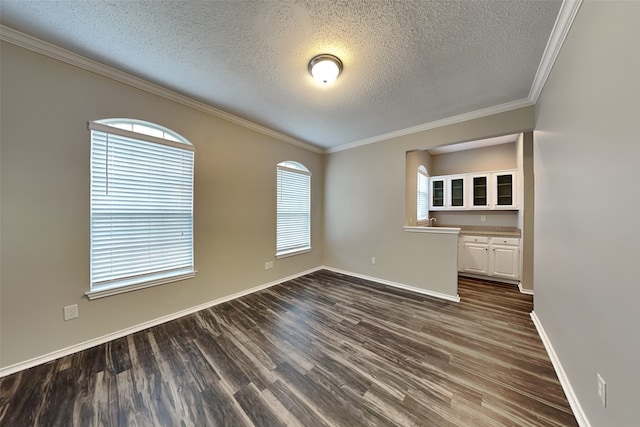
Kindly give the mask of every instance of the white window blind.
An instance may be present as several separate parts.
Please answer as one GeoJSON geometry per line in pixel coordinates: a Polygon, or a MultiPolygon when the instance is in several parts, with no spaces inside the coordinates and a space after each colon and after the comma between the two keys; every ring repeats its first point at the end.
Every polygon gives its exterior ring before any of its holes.
{"type": "Polygon", "coordinates": [[[422,221],[428,219],[428,195],[429,181],[427,172],[425,166],[419,166],[417,174],[417,221],[422,221]]]}
{"type": "Polygon", "coordinates": [[[310,222],[310,193],[311,173],[301,164],[293,162],[284,162],[277,165],[277,246],[276,255],[282,257],[310,250],[310,233],[311,229],[310,222]]]}
{"type": "Polygon", "coordinates": [[[194,276],[193,242],[193,179],[194,157],[193,146],[174,137],[168,140],[91,122],[91,291],[98,292],[115,288],[158,284],[194,276]]]}

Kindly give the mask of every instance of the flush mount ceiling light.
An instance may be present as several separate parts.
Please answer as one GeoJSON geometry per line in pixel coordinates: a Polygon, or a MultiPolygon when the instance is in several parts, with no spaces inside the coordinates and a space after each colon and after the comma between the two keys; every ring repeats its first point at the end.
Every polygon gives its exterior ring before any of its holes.
{"type": "Polygon", "coordinates": [[[343,65],[340,59],[334,55],[326,54],[320,54],[311,59],[308,65],[308,69],[310,73],[316,80],[324,85],[331,83],[337,78],[343,69],[343,65]]]}

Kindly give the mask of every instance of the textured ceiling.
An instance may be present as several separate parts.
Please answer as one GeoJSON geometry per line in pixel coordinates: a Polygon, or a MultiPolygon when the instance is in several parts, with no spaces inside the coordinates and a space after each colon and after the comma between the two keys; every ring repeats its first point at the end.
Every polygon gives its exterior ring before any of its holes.
{"type": "Polygon", "coordinates": [[[526,99],[562,1],[485,1],[481,0],[449,1],[183,1],[0,1],[0,23],[155,83],[261,125],[321,147],[330,148],[513,101],[526,99]],[[307,72],[307,62],[320,52],[338,55],[344,63],[344,72],[332,86],[320,87],[307,72]]]}

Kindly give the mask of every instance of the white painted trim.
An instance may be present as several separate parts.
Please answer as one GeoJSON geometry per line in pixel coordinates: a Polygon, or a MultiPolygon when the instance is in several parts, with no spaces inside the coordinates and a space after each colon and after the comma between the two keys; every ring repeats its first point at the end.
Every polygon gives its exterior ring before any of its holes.
{"type": "Polygon", "coordinates": [[[452,234],[459,235],[461,228],[448,227],[414,226],[402,226],[405,232],[421,233],[436,234],[452,234]]]}
{"type": "Polygon", "coordinates": [[[276,255],[276,259],[281,259],[298,255],[311,252],[312,248],[310,247],[306,247],[306,248],[284,251],[281,253],[277,253],[276,255]]]}
{"type": "Polygon", "coordinates": [[[564,0],[562,4],[532,84],[528,97],[411,127],[375,136],[334,147],[324,149],[257,124],[141,79],[36,38],[4,26],[0,25],[0,39],[13,44],[95,73],[220,118],[260,133],[308,150],[317,153],[333,153],[416,133],[463,122],[534,105],[537,101],[581,4],[583,0],[564,0]]]}
{"type": "Polygon", "coordinates": [[[463,122],[513,110],[533,105],[533,102],[526,98],[466,113],[442,119],[388,133],[383,134],[331,148],[325,150],[325,153],[333,153],[387,140],[420,132],[463,122]]]}
{"type": "Polygon", "coordinates": [[[534,291],[532,290],[523,288],[521,282],[518,282],[518,288],[520,292],[520,293],[530,295],[534,295],[534,291]]]}
{"type": "Polygon", "coordinates": [[[0,378],[36,366],[43,364],[68,355],[138,332],[148,328],[162,324],[196,312],[222,303],[227,302],[282,283],[314,272],[322,269],[322,267],[318,267],[292,275],[230,295],[170,314],[148,321],[74,345],[61,349],[21,362],[5,367],[0,369],[0,378]]]}
{"type": "Polygon", "coordinates": [[[555,62],[567,35],[582,3],[582,0],[564,0],[559,11],[537,71],[532,84],[528,98],[533,104],[537,103],[539,97],[555,62]]]}
{"type": "Polygon", "coordinates": [[[260,133],[316,153],[323,153],[324,149],[244,119],[160,86],[85,57],[0,24],[0,40],[10,43],[94,73],[147,92],[205,113],[231,122],[260,133]]]}
{"type": "Polygon", "coordinates": [[[533,322],[543,343],[557,375],[560,383],[567,398],[576,420],[581,427],[591,427],[591,426],[574,392],[569,380],[555,351],[550,340],[546,333],[542,324],[534,311],[531,311],[530,315],[533,322]]]}
{"type": "MultiPolygon", "coordinates": [[[[85,295],[89,300],[93,300],[106,297],[134,291],[147,288],[171,283],[194,278],[198,271],[193,270],[188,273],[153,279],[148,278],[144,281],[139,283],[123,284],[124,281],[120,281],[112,282],[110,285],[98,286],[91,290],[86,292],[85,295]]],[[[156,277],[160,275],[155,275],[156,277]]]]}
{"type": "Polygon", "coordinates": [[[370,281],[393,287],[441,299],[454,302],[460,302],[459,294],[454,296],[424,289],[400,283],[365,275],[335,268],[327,266],[323,266],[322,269],[370,281]]]}
{"type": "Polygon", "coordinates": [[[582,0],[563,0],[562,4],[543,54],[527,98],[522,99],[458,115],[400,130],[368,138],[325,150],[325,153],[333,153],[416,133],[505,112],[536,104],[561,48],[582,3],[582,0]]]}

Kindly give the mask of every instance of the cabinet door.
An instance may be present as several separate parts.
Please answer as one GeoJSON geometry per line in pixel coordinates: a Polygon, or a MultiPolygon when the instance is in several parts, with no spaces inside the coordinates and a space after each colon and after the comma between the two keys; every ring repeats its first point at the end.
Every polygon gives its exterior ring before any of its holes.
{"type": "Polygon", "coordinates": [[[465,177],[461,176],[457,176],[448,178],[449,196],[449,200],[448,207],[455,209],[462,209],[466,208],[465,177]]]}
{"type": "Polygon", "coordinates": [[[494,203],[495,207],[505,209],[514,208],[517,206],[516,193],[515,191],[516,187],[516,176],[515,172],[506,172],[502,173],[494,173],[494,186],[495,196],[494,203]]]}
{"type": "Polygon", "coordinates": [[[478,244],[465,242],[464,247],[464,257],[463,261],[464,267],[464,271],[470,273],[486,275],[488,274],[488,244],[478,244]]]}
{"type": "Polygon", "coordinates": [[[430,209],[434,210],[443,209],[446,207],[445,202],[445,178],[431,178],[430,182],[431,186],[430,209]]]}
{"type": "Polygon", "coordinates": [[[489,196],[489,175],[472,175],[469,180],[470,182],[471,197],[470,198],[470,208],[488,208],[490,203],[489,196]]]}
{"type": "Polygon", "coordinates": [[[519,253],[519,248],[511,246],[491,245],[491,276],[499,277],[517,280],[520,276],[519,253]]]}

